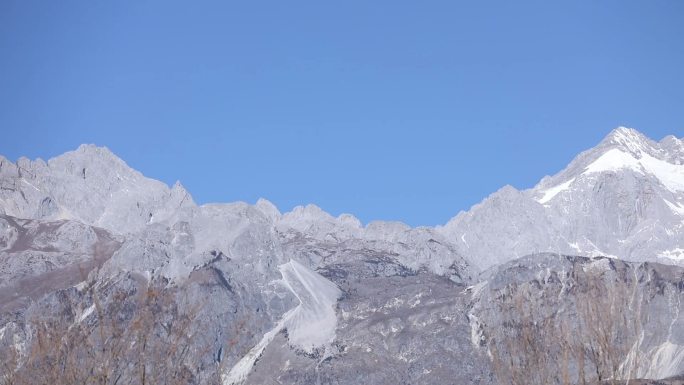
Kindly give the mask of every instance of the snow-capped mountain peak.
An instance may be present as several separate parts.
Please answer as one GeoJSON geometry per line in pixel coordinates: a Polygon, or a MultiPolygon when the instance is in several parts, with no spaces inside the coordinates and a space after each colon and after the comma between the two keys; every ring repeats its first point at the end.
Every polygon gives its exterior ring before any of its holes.
{"type": "Polygon", "coordinates": [[[644,151],[648,151],[649,148],[652,148],[655,143],[640,132],[632,128],[622,127],[618,127],[610,132],[599,145],[598,147],[615,147],[631,153],[637,156],[644,151]]]}
{"type": "Polygon", "coordinates": [[[639,260],[665,257],[676,260],[684,259],[684,191],[684,174],[682,140],[670,135],[659,142],[653,141],[634,129],[620,127],[610,132],[596,147],[580,153],[564,170],[555,175],[543,178],[534,188],[513,194],[494,194],[467,212],[452,219],[443,229],[451,240],[457,243],[464,255],[470,254],[470,260],[483,268],[524,255],[542,251],[584,255],[610,255],[639,260]]]}
{"type": "Polygon", "coordinates": [[[539,203],[546,204],[560,193],[571,188],[577,179],[587,177],[596,178],[596,174],[607,173],[630,172],[650,178],[673,192],[684,191],[684,151],[681,140],[673,136],[669,136],[660,142],[656,142],[648,138],[638,131],[631,128],[619,127],[610,132],[599,145],[578,155],[567,168],[556,175],[551,177],[545,177],[532,191],[539,203]]]}

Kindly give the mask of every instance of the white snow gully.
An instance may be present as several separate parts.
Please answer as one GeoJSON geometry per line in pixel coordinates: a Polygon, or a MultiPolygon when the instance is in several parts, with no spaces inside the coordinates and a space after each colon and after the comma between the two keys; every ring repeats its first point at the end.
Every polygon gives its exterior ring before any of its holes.
{"type": "Polygon", "coordinates": [[[300,303],[294,308],[286,312],[275,326],[264,335],[257,345],[252,348],[228,373],[222,376],[223,385],[234,385],[242,383],[250,373],[254,364],[268,345],[281,330],[288,329],[289,343],[311,354],[317,348],[326,346],[334,341],[337,322],[335,310],[335,305],[341,293],[340,289],[336,285],[319,274],[296,261],[291,260],[279,266],[283,284],[297,297],[300,303]]]}

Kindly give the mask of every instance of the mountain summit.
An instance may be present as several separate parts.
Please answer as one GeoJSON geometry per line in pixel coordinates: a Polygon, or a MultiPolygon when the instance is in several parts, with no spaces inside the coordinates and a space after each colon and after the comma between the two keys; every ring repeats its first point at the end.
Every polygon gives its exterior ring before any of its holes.
{"type": "Polygon", "coordinates": [[[107,148],[90,145],[81,145],[78,149],[53,158],[46,162],[40,159],[33,161],[21,157],[16,164],[0,158],[0,181],[3,187],[0,191],[0,211],[15,217],[46,220],[73,219],[92,225],[106,228],[121,233],[140,230],[147,224],[163,220],[180,208],[194,206],[192,198],[179,183],[171,188],[161,182],[144,177],[141,173],[131,168],[107,148]]]}
{"type": "Polygon", "coordinates": [[[543,178],[539,184],[530,190],[519,191],[509,187],[502,189],[471,209],[453,219],[441,229],[452,240],[456,242],[461,253],[470,256],[471,262],[480,261],[479,266],[483,268],[528,254],[545,251],[580,255],[611,255],[630,260],[648,260],[666,258],[677,261],[684,261],[684,170],[683,145],[681,140],[670,136],[657,143],[634,129],[621,127],[614,130],[597,146],[578,155],[564,170],[553,176],[543,178]]]}

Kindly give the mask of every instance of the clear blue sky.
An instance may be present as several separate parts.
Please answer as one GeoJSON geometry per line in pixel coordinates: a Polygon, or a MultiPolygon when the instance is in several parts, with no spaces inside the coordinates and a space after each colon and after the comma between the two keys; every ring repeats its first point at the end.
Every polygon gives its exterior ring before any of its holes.
{"type": "Polygon", "coordinates": [[[250,202],[264,196],[284,211],[311,202],[334,214],[350,211],[364,222],[374,219],[401,220],[412,225],[439,224],[506,184],[528,189],[544,175],[558,172],[580,151],[592,146],[617,125],[631,126],[658,140],[666,134],[684,135],[684,1],[441,1],[429,2],[401,1],[287,2],[59,1],[3,0],[0,4],[0,153],[14,160],[21,156],[49,158],[88,142],[106,146],[146,175],[170,183],[181,180],[199,203],[242,200],[250,202]]]}

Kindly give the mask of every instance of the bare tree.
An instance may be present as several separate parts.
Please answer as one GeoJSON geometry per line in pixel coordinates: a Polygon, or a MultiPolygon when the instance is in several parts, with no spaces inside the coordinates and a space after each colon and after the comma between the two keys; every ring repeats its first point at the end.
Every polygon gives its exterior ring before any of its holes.
{"type": "Polygon", "coordinates": [[[580,271],[576,277],[581,289],[577,292],[576,304],[578,320],[578,333],[580,344],[579,348],[586,357],[599,381],[607,380],[614,385],[623,377],[628,379],[635,375],[638,364],[638,341],[642,326],[642,296],[637,294],[637,280],[618,274],[611,274],[599,270],[580,271]],[[625,368],[624,364],[630,358],[629,367],[625,368]]]}
{"type": "MultiPolygon", "coordinates": [[[[83,319],[73,320],[63,315],[48,317],[44,315],[29,320],[27,328],[31,333],[27,350],[23,352],[14,346],[0,351],[0,385],[42,385],[65,384],[130,385],[164,384],[169,385],[194,383],[219,384],[224,360],[215,363],[207,378],[198,378],[199,358],[211,355],[210,347],[198,345],[196,337],[206,328],[196,318],[203,306],[201,302],[179,310],[175,296],[161,286],[149,287],[135,294],[121,290],[114,293],[104,306],[94,285],[88,288],[93,308],[93,319],[83,319]]],[[[225,340],[226,350],[235,345],[225,340]]],[[[245,328],[243,323],[236,328],[245,328]]]]}
{"type": "Polygon", "coordinates": [[[511,283],[499,292],[497,302],[501,323],[488,342],[488,346],[497,380],[501,384],[519,385],[526,384],[586,384],[595,381],[608,381],[614,385],[621,379],[635,377],[638,364],[638,340],[642,327],[642,297],[638,293],[636,274],[631,278],[614,270],[590,269],[576,266],[570,277],[572,289],[564,292],[556,285],[547,285],[539,282],[511,283]]]}

